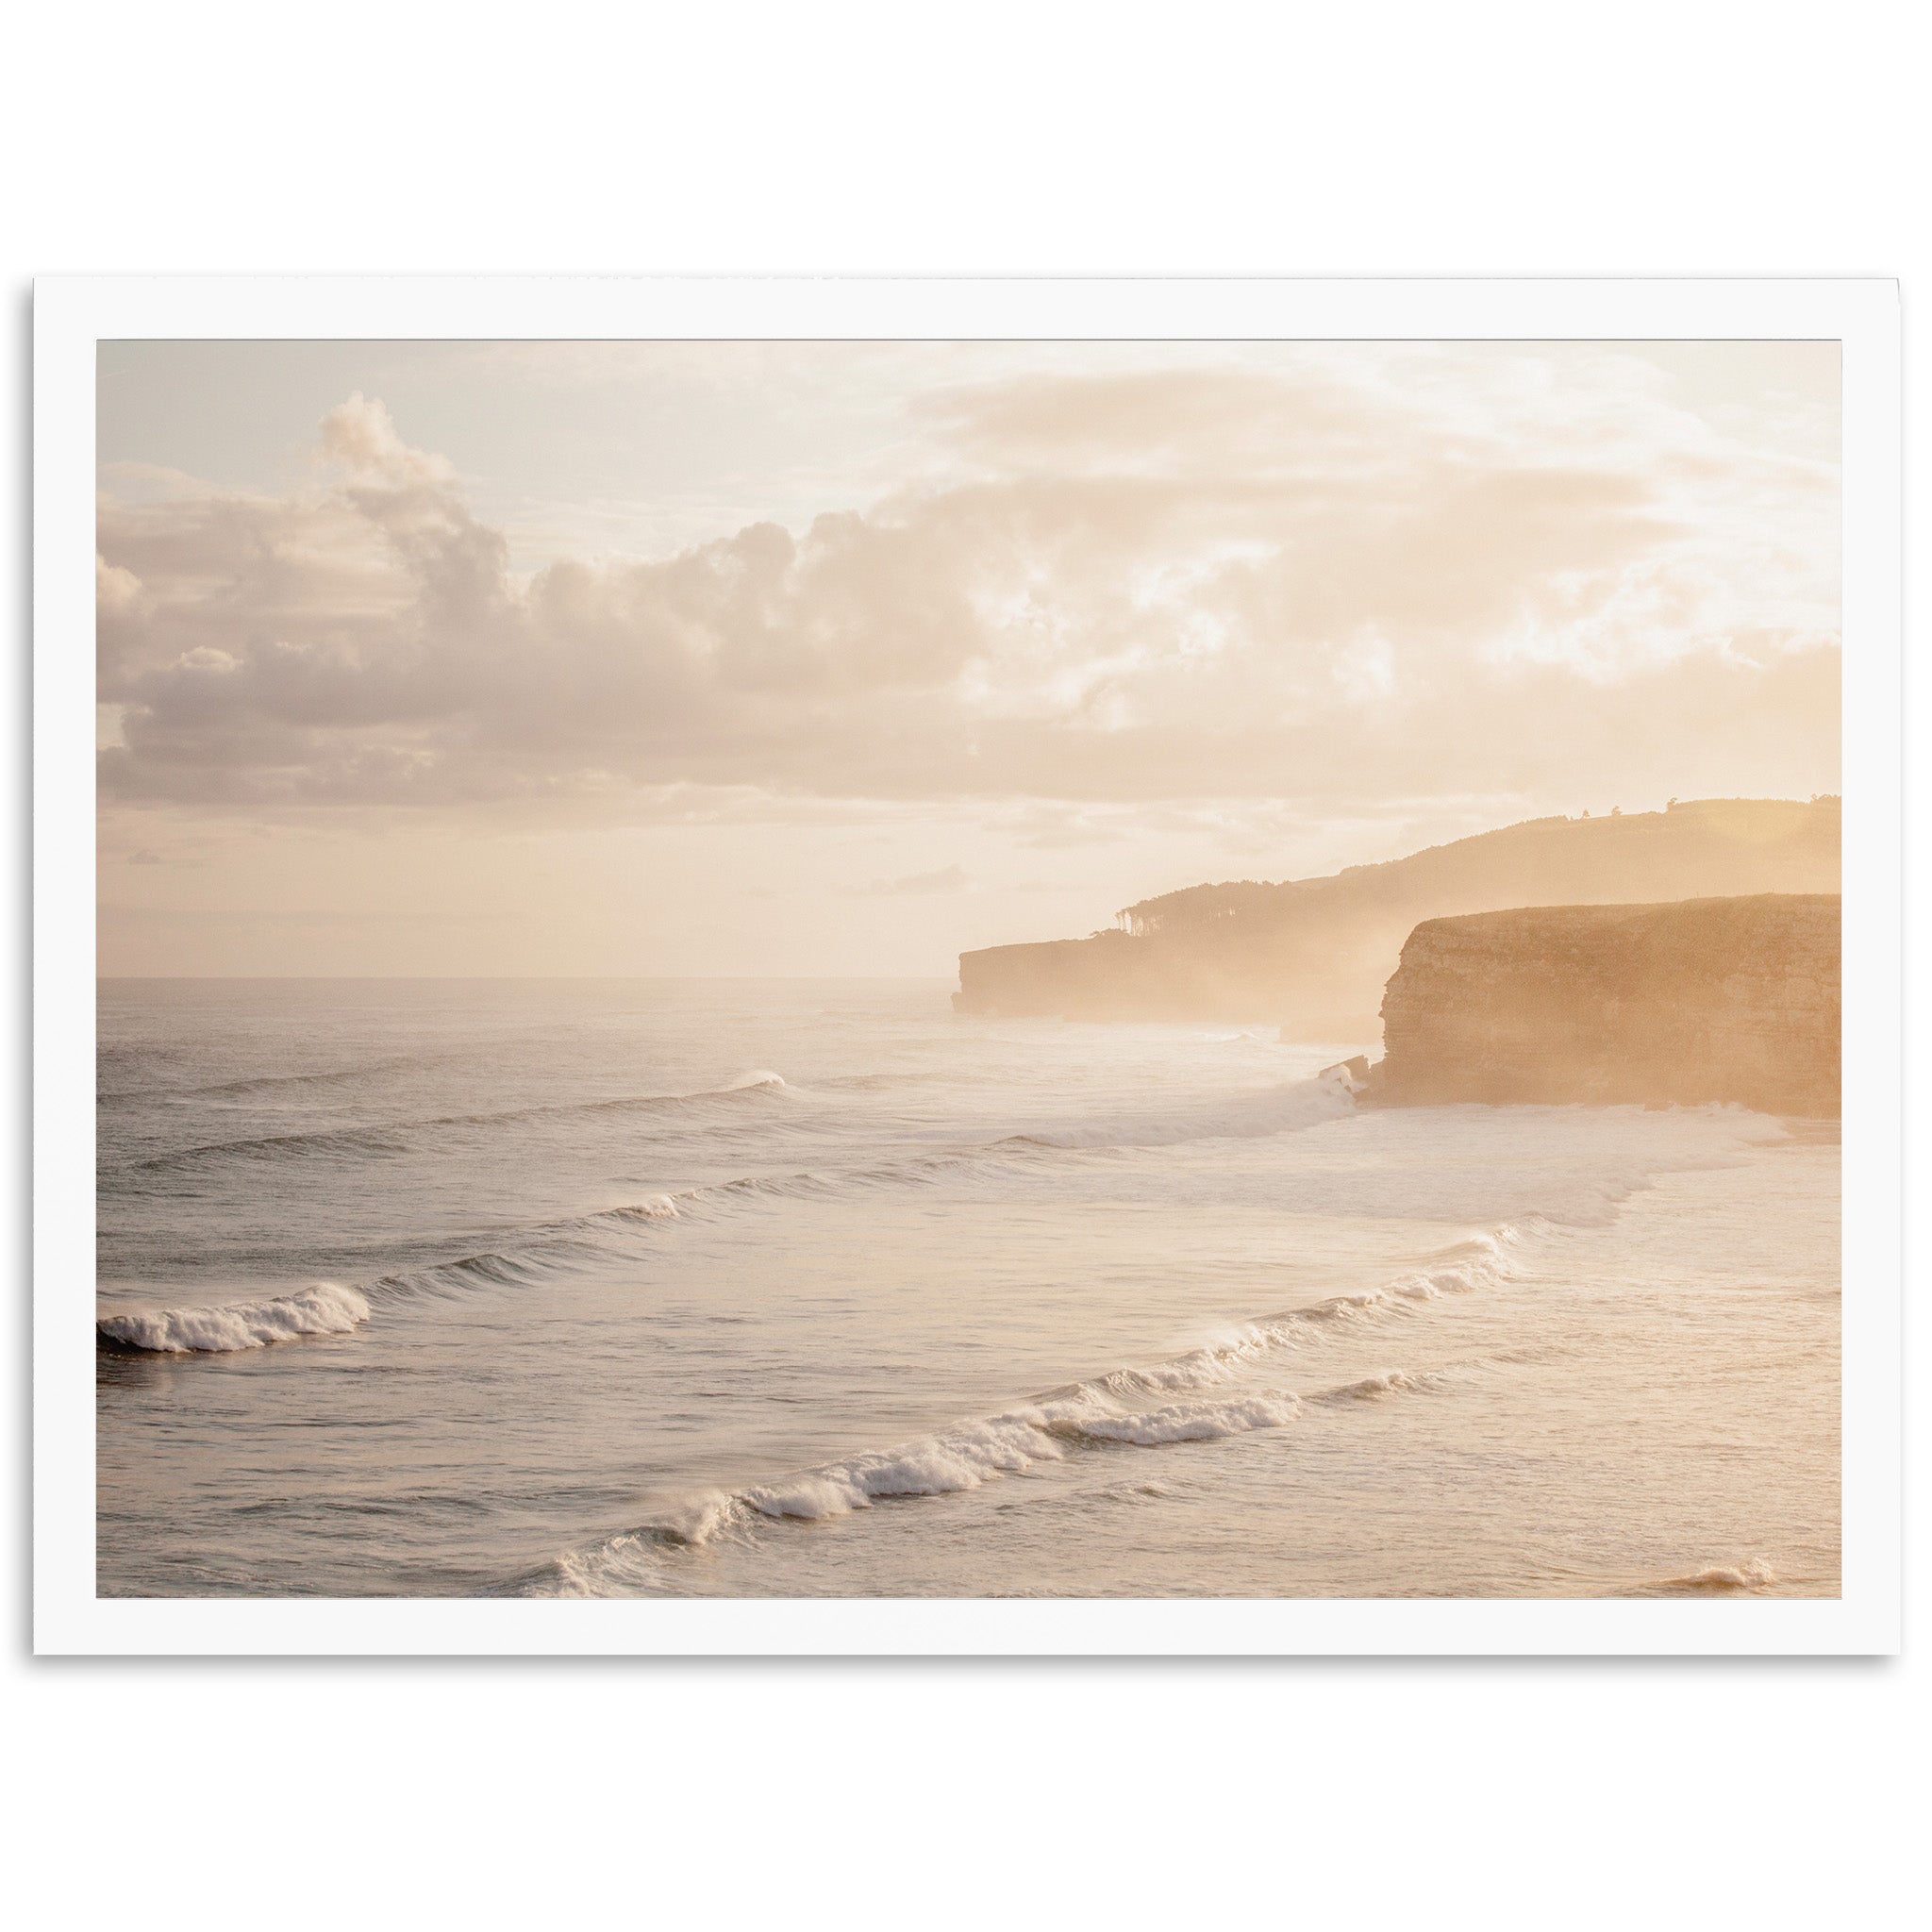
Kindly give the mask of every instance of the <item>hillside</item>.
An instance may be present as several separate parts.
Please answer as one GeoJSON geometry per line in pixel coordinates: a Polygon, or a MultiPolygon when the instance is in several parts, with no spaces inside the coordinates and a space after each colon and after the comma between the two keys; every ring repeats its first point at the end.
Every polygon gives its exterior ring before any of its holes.
{"type": "Polygon", "coordinates": [[[1664,811],[1597,818],[1534,820],[1326,877],[1276,883],[1239,882],[1193,887],[1124,908],[1122,927],[1086,939],[988,948],[960,955],[959,1011],[1086,1019],[1268,1021],[1298,1040],[1366,1042],[1378,1039],[1381,993],[1411,929],[1425,920],[1532,906],[1604,905],[1756,894],[1837,892],[1840,885],[1840,811],[1837,797],[1812,801],[1710,800],[1676,804],[1664,811]]]}

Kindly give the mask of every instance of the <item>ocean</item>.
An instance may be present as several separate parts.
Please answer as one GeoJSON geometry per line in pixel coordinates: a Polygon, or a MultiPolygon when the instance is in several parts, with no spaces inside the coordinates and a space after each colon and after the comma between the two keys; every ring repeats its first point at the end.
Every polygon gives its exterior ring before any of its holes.
{"type": "Polygon", "coordinates": [[[117,981],[98,987],[97,1590],[115,1596],[1575,1596],[1840,1592],[1838,1127],[1719,1107],[1362,1108],[1324,1068],[1372,1044],[1283,1045],[1272,1024],[1085,1024],[956,1016],[941,981],[117,981]]]}

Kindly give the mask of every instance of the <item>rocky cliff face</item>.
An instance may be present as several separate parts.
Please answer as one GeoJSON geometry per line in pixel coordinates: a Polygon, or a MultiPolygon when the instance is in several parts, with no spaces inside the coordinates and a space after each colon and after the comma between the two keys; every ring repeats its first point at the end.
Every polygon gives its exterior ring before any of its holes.
{"type": "Polygon", "coordinates": [[[1771,1112],[1837,1116],[1840,1108],[1840,899],[1836,895],[1763,895],[1643,906],[1544,907],[1426,921],[1410,934],[1381,1006],[1386,1057],[1369,1071],[1364,1099],[1377,1105],[1486,1102],[1694,1104],[1725,1100],[1771,1112]]]}
{"type": "Polygon", "coordinates": [[[1603,818],[1536,820],[1323,879],[1200,886],[1123,909],[1124,928],[1086,939],[1000,946],[961,955],[958,1010],[1080,1019],[1274,1021],[1291,1040],[1364,1042],[1376,1037],[1375,1008],[1406,938],[1421,920],[1530,905],[1643,904],[1720,894],[1837,891],[1840,878],[1840,808],[1836,798],[1814,801],[1710,800],[1680,804],[1666,811],[1603,818]]]}

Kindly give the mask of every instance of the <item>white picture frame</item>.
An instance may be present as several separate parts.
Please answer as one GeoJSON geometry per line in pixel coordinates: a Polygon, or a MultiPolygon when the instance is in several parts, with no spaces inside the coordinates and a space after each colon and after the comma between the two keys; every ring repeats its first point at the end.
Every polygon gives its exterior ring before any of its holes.
{"type": "Polygon", "coordinates": [[[463,278],[56,278],[35,290],[34,1648],[43,1655],[1867,1655],[1897,1649],[1900,1630],[1900,306],[1896,285],[1885,280],[840,280],[463,278]],[[95,346],[104,339],[1835,340],[1842,345],[1844,696],[1843,1593],[1834,1600],[155,1600],[95,1596],[93,1266],[93,592],[95,346]]]}

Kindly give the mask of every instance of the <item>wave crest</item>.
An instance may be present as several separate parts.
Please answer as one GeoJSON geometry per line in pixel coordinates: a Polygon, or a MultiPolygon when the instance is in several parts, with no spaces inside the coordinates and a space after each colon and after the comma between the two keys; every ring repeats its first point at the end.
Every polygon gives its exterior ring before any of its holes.
{"type": "Polygon", "coordinates": [[[341,1282],[320,1282],[292,1295],[214,1307],[191,1307],[140,1311],[97,1320],[97,1339],[111,1348],[145,1353],[224,1353],[253,1349],[303,1336],[347,1333],[370,1319],[369,1301],[356,1289],[341,1282]]]}
{"type": "Polygon", "coordinates": [[[1147,1448],[1213,1441],[1291,1424],[1311,1405],[1346,1406],[1439,1388],[1440,1375],[1394,1369],[1303,1396],[1283,1391],[1251,1391],[1219,1396],[1204,1392],[1307,1335],[1307,1324],[1347,1320],[1500,1283],[1514,1273],[1512,1251],[1526,1240],[1526,1224],[1507,1224],[1447,1249],[1429,1268],[1370,1292],[1340,1296],[1243,1325],[1225,1339],[1153,1364],[1122,1368],[1046,1392],[1007,1413],[965,1421],[890,1450],[860,1454],[729,1493],[712,1493],[684,1505],[671,1515],[561,1556],[512,1586],[528,1594],[595,1595],[650,1589],[662,1580],[662,1561],[675,1548],[751,1538],[760,1523],[824,1521],[867,1509],[881,1499],[955,1494],[1082,1449],[1147,1448]],[[1153,1394],[1181,1397],[1151,1409],[1136,1406],[1134,1398],[1153,1394]]]}
{"type": "Polygon", "coordinates": [[[1752,1560],[1736,1566],[1713,1566],[1691,1574],[1661,1580],[1648,1587],[1650,1592],[1660,1594],[1708,1595],[1754,1591],[1777,1582],[1775,1573],[1764,1562],[1752,1560]]]}

